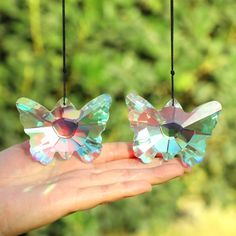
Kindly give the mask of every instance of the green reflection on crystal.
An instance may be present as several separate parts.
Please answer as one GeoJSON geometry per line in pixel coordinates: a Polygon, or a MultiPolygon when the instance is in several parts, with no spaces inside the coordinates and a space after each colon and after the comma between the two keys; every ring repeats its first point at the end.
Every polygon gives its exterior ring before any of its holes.
{"type": "Polygon", "coordinates": [[[58,155],[64,159],[68,159],[74,154],[80,157],[83,161],[88,162],[92,161],[100,153],[102,145],[102,137],[101,135],[104,130],[109,117],[109,110],[111,103],[111,97],[107,93],[94,99],[84,106],[81,110],[77,110],[67,98],[65,106],[63,103],[63,99],[59,100],[53,110],[49,111],[44,107],[32,100],[25,98],[18,99],[16,105],[20,115],[21,123],[23,124],[25,133],[30,136],[30,151],[34,159],[35,159],[43,164],[49,164],[53,159],[53,157],[58,155]]]}
{"type": "Polygon", "coordinates": [[[158,153],[162,153],[164,160],[172,160],[177,155],[181,157],[184,162],[191,166],[202,161],[205,154],[206,146],[206,139],[211,135],[212,131],[216,125],[221,107],[220,103],[215,101],[204,104],[196,108],[196,109],[189,113],[184,112],[180,104],[175,99],[174,106],[172,106],[172,101],[169,101],[163,109],[157,110],[148,102],[140,96],[133,94],[127,96],[126,101],[129,111],[129,118],[131,126],[134,131],[134,143],[133,148],[136,156],[141,159],[145,163],[150,162],[158,153]]]}
{"type": "Polygon", "coordinates": [[[179,124],[175,123],[166,123],[168,124],[161,125],[161,130],[163,134],[169,137],[176,137],[179,132],[183,129],[179,124]]]}

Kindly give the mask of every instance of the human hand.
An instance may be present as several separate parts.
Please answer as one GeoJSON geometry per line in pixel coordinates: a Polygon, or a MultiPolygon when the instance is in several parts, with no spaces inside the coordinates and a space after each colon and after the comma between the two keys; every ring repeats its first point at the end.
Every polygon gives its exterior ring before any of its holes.
{"type": "Polygon", "coordinates": [[[134,157],[131,144],[125,143],[108,143],[103,145],[102,153],[92,164],[86,164],[74,157],[65,161],[57,159],[50,165],[44,166],[37,162],[33,161],[29,152],[29,142],[24,143],[14,146],[0,152],[0,235],[17,235],[50,223],[66,215],[76,211],[89,209],[103,203],[116,201],[120,199],[137,195],[151,191],[152,185],[163,183],[184,174],[188,169],[184,168],[179,161],[175,159],[171,161],[161,163],[161,158],[156,158],[152,164],[144,164],[134,157]]]}

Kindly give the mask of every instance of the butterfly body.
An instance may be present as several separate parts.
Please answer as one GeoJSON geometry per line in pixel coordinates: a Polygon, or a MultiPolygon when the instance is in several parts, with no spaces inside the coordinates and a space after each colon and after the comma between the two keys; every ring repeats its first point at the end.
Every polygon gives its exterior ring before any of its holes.
{"type": "Polygon", "coordinates": [[[27,98],[19,98],[16,105],[20,115],[22,125],[23,124],[25,133],[30,136],[30,151],[34,159],[46,165],[50,163],[56,155],[64,159],[68,159],[74,154],[80,157],[84,162],[90,162],[97,157],[101,150],[102,144],[102,139],[101,134],[104,130],[109,117],[109,110],[111,103],[111,96],[104,94],[94,99],[84,106],[81,110],[77,110],[71,102],[66,98],[66,105],[61,98],[52,111],[48,111],[47,109],[36,102],[27,98]]]}
{"type": "Polygon", "coordinates": [[[181,156],[183,161],[190,166],[192,166],[197,163],[201,162],[205,154],[206,148],[206,138],[210,137],[212,131],[216,125],[218,116],[221,109],[220,103],[214,101],[201,105],[191,112],[189,113],[184,112],[180,104],[175,100],[173,106],[171,100],[160,110],[155,109],[151,104],[141,97],[135,94],[128,94],[126,101],[129,111],[129,119],[134,132],[134,144],[133,148],[136,156],[141,159],[145,163],[149,163],[160,152],[165,160],[170,160],[177,156],[181,156]]]}

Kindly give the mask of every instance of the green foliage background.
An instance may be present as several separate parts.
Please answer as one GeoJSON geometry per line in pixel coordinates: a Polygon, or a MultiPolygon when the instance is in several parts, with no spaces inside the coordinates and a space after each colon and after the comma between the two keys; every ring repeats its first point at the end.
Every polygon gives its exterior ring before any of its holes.
{"type": "MultiPolygon", "coordinates": [[[[189,111],[199,104],[215,99],[222,103],[223,109],[218,125],[208,143],[207,155],[204,162],[193,170],[190,175],[180,180],[176,180],[162,186],[155,187],[152,193],[133,199],[124,200],[117,203],[101,206],[89,211],[74,214],[42,229],[29,233],[29,235],[90,235],[95,236],[108,235],[166,235],[173,229],[172,235],[184,235],[183,226],[179,232],[175,227],[182,221],[197,228],[197,219],[194,214],[201,204],[204,214],[218,207],[222,223],[226,209],[235,209],[236,205],[236,147],[234,143],[236,139],[236,97],[236,25],[236,0],[176,0],[176,30],[175,34],[176,70],[176,96],[185,109],[189,111]]],[[[127,118],[127,111],[124,101],[125,95],[131,91],[135,91],[149,100],[159,109],[168,101],[170,92],[169,67],[169,1],[145,0],[67,0],[67,40],[69,75],[68,91],[70,99],[78,108],[101,93],[110,93],[113,98],[110,121],[104,136],[104,141],[132,140],[132,135],[127,118]]],[[[61,72],[61,8],[60,1],[52,0],[9,0],[0,2],[0,111],[1,123],[0,149],[2,149],[26,139],[15,108],[15,102],[19,96],[27,96],[51,108],[62,95],[61,72]]],[[[230,227],[234,227],[233,222],[222,235],[236,235],[235,231],[227,231],[230,227]]],[[[215,220],[215,226],[211,227],[211,232],[220,227],[215,220]]],[[[210,235],[206,229],[202,235],[210,235]]],[[[231,221],[226,218],[225,224],[231,221]]],[[[221,232],[216,230],[215,236],[221,232]]],[[[206,218],[206,224],[210,219],[206,218]]]]}

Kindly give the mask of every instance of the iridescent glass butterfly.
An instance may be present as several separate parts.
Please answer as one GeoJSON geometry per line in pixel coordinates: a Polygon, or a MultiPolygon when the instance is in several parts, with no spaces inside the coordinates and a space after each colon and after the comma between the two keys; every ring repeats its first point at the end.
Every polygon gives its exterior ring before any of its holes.
{"type": "Polygon", "coordinates": [[[160,110],[155,109],[150,103],[143,98],[134,94],[129,94],[126,99],[126,101],[129,111],[129,119],[134,132],[134,141],[133,148],[135,155],[145,163],[149,163],[158,153],[162,153],[164,160],[170,160],[179,155],[187,165],[191,166],[202,161],[206,150],[206,140],[212,133],[212,131],[216,125],[219,113],[221,109],[221,103],[214,101],[201,105],[189,113],[184,112],[180,104],[175,99],[174,106],[172,106],[172,100],[166,104],[166,106],[160,110]]]}
{"type": "Polygon", "coordinates": [[[53,157],[57,155],[66,160],[74,154],[79,156],[84,162],[91,162],[100,153],[102,145],[102,139],[101,134],[104,130],[109,117],[109,109],[111,105],[111,96],[104,94],[94,99],[84,106],[81,110],[77,110],[67,98],[64,106],[63,98],[58,102],[52,111],[50,111],[36,102],[27,98],[19,98],[16,105],[20,115],[21,123],[23,124],[25,133],[30,136],[30,151],[34,159],[46,165],[52,161],[53,157]]]}

